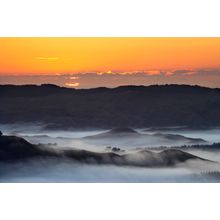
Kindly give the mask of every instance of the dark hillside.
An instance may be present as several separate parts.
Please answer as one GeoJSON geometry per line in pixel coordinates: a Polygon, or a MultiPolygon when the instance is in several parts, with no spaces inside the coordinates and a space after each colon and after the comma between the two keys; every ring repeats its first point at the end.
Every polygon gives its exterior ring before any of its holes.
{"type": "Polygon", "coordinates": [[[77,89],[70,89],[53,85],[44,85],[40,86],[32,85],[17,86],[11,85],[2,85],[0,88],[0,123],[29,122],[44,122],[48,127],[55,128],[102,128],[131,127],[135,128],[139,127],[168,126],[185,125],[193,127],[220,126],[220,89],[213,89],[196,86],[180,85],[157,85],[145,87],[146,86],[126,86],[114,88],[77,89]]]}

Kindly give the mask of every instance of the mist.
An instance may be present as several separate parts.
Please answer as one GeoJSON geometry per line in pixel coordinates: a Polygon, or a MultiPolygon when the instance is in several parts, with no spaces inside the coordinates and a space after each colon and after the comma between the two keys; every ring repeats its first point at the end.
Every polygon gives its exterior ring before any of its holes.
{"type": "Polygon", "coordinates": [[[208,166],[204,163],[198,170],[198,164],[191,162],[185,164],[181,164],[179,167],[169,168],[148,168],[126,167],[122,167],[111,165],[91,165],[78,163],[74,163],[70,161],[60,162],[51,160],[43,162],[32,161],[24,165],[19,163],[13,164],[1,165],[0,170],[0,182],[104,182],[124,182],[139,183],[150,182],[154,183],[197,182],[220,182],[220,176],[203,175],[209,172],[215,171],[220,168],[219,166],[208,166]]]}
{"type": "MultiPolygon", "coordinates": [[[[88,164],[75,161],[50,159],[44,160],[31,160],[25,163],[19,162],[8,164],[1,163],[0,170],[0,182],[219,182],[220,180],[218,173],[220,169],[220,150],[214,151],[187,148],[186,152],[191,153],[197,156],[214,162],[191,160],[171,167],[160,167],[152,168],[128,166],[123,166],[99,164],[88,164]]],[[[153,131],[149,129],[134,129],[135,132],[139,132],[134,137],[121,135],[110,138],[103,138],[103,134],[108,134],[109,130],[102,130],[98,129],[82,131],[78,130],[53,130],[45,129],[44,125],[40,123],[36,124],[31,123],[27,124],[19,123],[14,124],[0,124],[0,130],[6,135],[15,135],[24,138],[32,144],[42,144],[53,149],[83,149],[95,152],[111,152],[114,146],[120,149],[117,153],[120,154],[135,152],[141,149],[146,149],[153,147],[153,152],[160,152],[160,146],[172,147],[187,144],[179,140],[172,139],[166,142],[161,138],[161,134],[176,134],[184,136],[184,138],[202,138],[208,143],[220,142],[219,138],[220,128],[215,128],[208,130],[198,130],[176,129],[162,130],[158,129],[153,131]]],[[[140,157],[136,156],[135,161],[141,161],[140,157]]],[[[182,139],[187,141],[189,139],[182,139]]]]}

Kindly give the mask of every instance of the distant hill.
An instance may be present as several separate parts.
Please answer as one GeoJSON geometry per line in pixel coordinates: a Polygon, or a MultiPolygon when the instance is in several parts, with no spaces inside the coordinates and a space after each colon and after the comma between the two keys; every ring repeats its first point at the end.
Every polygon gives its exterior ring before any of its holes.
{"type": "Polygon", "coordinates": [[[140,133],[130,128],[115,128],[105,132],[94,135],[92,135],[81,138],[82,139],[88,143],[92,143],[96,145],[109,145],[124,146],[131,145],[134,143],[136,147],[139,144],[150,146],[153,146],[154,144],[163,143],[163,145],[174,145],[179,143],[184,144],[204,144],[208,143],[204,140],[200,138],[193,138],[182,136],[184,135],[168,134],[156,133],[152,134],[140,133]]]}
{"type": "Polygon", "coordinates": [[[144,150],[132,153],[118,154],[111,152],[101,153],[84,150],[64,149],[56,149],[58,150],[51,149],[46,146],[35,145],[28,142],[24,139],[19,137],[14,136],[10,136],[0,135],[0,162],[9,162],[11,163],[19,161],[22,162],[29,161],[32,159],[40,159],[41,161],[44,159],[55,159],[64,160],[66,159],[84,163],[101,164],[110,164],[122,166],[126,166],[161,167],[172,166],[190,160],[196,160],[207,161],[204,159],[189,153],[176,149],[167,149],[157,153],[150,151],[144,150]]]}
{"type": "Polygon", "coordinates": [[[117,138],[134,138],[138,137],[137,138],[141,136],[142,135],[138,133],[138,132],[133,129],[129,128],[116,128],[112,129],[108,131],[98,134],[87,136],[83,137],[83,139],[106,139],[110,138],[108,139],[117,138]]]}
{"type": "Polygon", "coordinates": [[[220,89],[213,89],[196,86],[182,85],[164,85],[142,86],[125,86],[114,88],[71,89],[48,84],[40,86],[30,85],[19,86],[11,85],[0,85],[0,123],[29,122],[44,122],[48,128],[58,129],[63,128],[102,128],[109,129],[117,127],[128,127],[137,128],[167,126],[186,126],[200,128],[211,126],[220,126],[220,89]]]}

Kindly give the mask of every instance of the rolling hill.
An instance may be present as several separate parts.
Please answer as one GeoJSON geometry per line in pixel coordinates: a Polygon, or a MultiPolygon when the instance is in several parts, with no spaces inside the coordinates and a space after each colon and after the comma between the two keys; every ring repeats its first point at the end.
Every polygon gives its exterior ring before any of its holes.
{"type": "Polygon", "coordinates": [[[44,123],[46,128],[57,129],[102,128],[109,129],[117,127],[126,127],[139,128],[163,126],[186,126],[200,128],[220,125],[220,89],[213,89],[196,86],[180,85],[167,85],[139,86],[125,86],[114,88],[75,89],[70,89],[47,84],[42,86],[32,85],[25,85],[21,86],[9,85],[0,85],[0,123],[31,122],[40,122],[44,123]]]}

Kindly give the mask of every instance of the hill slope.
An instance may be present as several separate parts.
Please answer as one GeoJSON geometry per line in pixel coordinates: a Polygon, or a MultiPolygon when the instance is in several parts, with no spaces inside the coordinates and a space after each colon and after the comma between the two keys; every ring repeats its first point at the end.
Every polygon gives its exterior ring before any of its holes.
{"type": "Polygon", "coordinates": [[[136,127],[171,126],[175,126],[184,125],[197,127],[216,126],[220,126],[220,89],[213,89],[196,86],[179,85],[147,86],[125,86],[111,89],[107,88],[85,89],[69,89],[51,85],[44,85],[40,86],[30,85],[23,86],[3,85],[0,88],[0,123],[29,122],[42,122],[51,128],[95,128],[136,127]]]}
{"type": "Polygon", "coordinates": [[[69,159],[80,162],[84,163],[99,164],[110,164],[122,166],[126,166],[161,167],[172,166],[190,160],[205,160],[201,158],[183,151],[175,149],[167,149],[158,153],[150,151],[144,150],[133,153],[126,154],[122,154],[122,155],[111,152],[102,153],[84,150],[64,149],[57,149],[56,151],[45,146],[34,145],[26,141],[25,139],[14,136],[10,136],[0,135],[0,162],[11,162],[11,163],[19,161],[24,162],[31,159],[43,159],[54,158],[62,160],[69,159]]]}
{"type": "Polygon", "coordinates": [[[150,134],[140,133],[130,128],[116,128],[99,134],[87,136],[80,139],[82,139],[88,143],[92,143],[96,145],[107,145],[120,146],[122,147],[134,144],[134,146],[144,145],[147,146],[153,146],[158,144],[159,143],[163,143],[163,145],[178,145],[178,143],[185,144],[203,144],[207,143],[206,141],[200,138],[192,138],[174,134],[164,134],[160,133],[150,134]]]}

